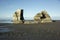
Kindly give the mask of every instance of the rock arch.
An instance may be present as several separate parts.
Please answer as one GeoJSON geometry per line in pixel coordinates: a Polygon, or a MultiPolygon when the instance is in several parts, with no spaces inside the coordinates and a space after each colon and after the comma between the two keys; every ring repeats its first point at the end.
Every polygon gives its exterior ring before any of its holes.
{"type": "Polygon", "coordinates": [[[43,10],[45,11],[41,11],[41,13],[36,13],[38,14],[34,16],[34,21],[42,23],[52,22],[51,18],[48,14],[47,11],[43,10]]]}

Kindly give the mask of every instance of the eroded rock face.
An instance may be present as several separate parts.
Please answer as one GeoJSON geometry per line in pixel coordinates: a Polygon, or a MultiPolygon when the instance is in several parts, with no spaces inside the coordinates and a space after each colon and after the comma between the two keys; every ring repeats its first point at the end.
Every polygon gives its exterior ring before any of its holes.
{"type": "Polygon", "coordinates": [[[20,10],[19,8],[13,15],[13,22],[16,23],[24,23],[23,11],[23,9],[20,10]]]}
{"type": "Polygon", "coordinates": [[[52,22],[51,18],[46,11],[42,11],[41,13],[37,13],[36,17],[35,15],[34,17],[34,21],[39,23],[43,23],[52,22]]]}

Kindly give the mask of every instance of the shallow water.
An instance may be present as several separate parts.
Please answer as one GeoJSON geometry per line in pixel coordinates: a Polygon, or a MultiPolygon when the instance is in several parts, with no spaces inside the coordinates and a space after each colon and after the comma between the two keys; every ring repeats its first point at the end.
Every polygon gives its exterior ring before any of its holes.
{"type": "Polygon", "coordinates": [[[0,33],[8,32],[12,31],[10,29],[6,28],[0,28],[0,33]]]}

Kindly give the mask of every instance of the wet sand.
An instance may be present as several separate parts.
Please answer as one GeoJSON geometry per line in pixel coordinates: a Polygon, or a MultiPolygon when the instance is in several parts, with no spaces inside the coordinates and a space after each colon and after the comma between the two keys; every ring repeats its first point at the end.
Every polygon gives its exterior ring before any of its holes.
{"type": "Polygon", "coordinates": [[[60,20],[58,20],[58,21],[50,23],[46,23],[40,24],[42,23],[38,24],[19,24],[5,23],[0,23],[0,40],[60,40],[60,20]],[[7,31],[8,30],[10,31],[7,31]],[[2,31],[4,32],[1,32],[2,31]]]}

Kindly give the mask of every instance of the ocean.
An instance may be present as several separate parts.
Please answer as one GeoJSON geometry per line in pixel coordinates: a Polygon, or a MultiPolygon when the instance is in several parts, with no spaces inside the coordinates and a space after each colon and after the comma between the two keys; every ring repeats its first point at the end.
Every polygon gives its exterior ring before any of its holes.
{"type": "Polygon", "coordinates": [[[13,23],[12,20],[0,20],[0,23],[13,23]]]}

